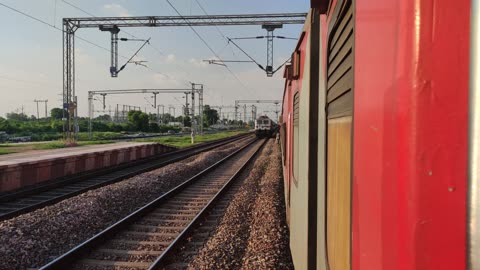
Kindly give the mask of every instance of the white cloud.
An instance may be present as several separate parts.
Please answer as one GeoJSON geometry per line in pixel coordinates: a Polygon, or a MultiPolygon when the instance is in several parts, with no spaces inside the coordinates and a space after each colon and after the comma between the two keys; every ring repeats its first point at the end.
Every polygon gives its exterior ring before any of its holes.
{"type": "Polygon", "coordinates": [[[122,6],[118,4],[113,3],[111,4],[106,4],[102,7],[107,10],[114,14],[116,16],[124,17],[131,16],[127,9],[122,6]]]}
{"type": "Polygon", "coordinates": [[[204,68],[208,66],[208,63],[202,60],[197,59],[193,58],[192,57],[189,61],[189,63],[196,67],[204,68]]]}
{"type": "Polygon", "coordinates": [[[177,57],[173,54],[170,54],[166,57],[165,62],[170,63],[171,63],[175,62],[176,58],[177,57]]]}

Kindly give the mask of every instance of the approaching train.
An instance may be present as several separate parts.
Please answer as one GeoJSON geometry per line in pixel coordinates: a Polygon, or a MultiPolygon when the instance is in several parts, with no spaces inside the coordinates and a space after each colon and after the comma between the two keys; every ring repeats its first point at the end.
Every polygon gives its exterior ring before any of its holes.
{"type": "Polygon", "coordinates": [[[284,70],[285,86],[280,127],[284,171],[285,191],[292,257],[296,269],[355,270],[446,270],[480,269],[480,154],[479,147],[480,117],[480,73],[477,48],[480,48],[478,0],[470,1],[398,0],[311,0],[312,6],[289,65],[284,70]]]}
{"type": "Polygon", "coordinates": [[[263,115],[264,116],[259,116],[255,121],[255,133],[258,138],[263,138],[270,137],[277,131],[278,127],[278,125],[267,116],[263,115]]]}

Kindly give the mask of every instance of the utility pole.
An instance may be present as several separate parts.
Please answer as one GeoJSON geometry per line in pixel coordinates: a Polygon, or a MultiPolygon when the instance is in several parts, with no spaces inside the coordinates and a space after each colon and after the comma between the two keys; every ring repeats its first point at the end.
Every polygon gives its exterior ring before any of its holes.
{"type": "Polygon", "coordinates": [[[175,118],[175,107],[171,105],[169,107],[169,114],[175,118]],[[171,113],[171,109],[173,109],[173,116],[171,113]]]}
{"type": "Polygon", "coordinates": [[[156,106],[157,108],[157,124],[159,125],[163,122],[164,118],[164,105],[158,105],[156,106]],[[162,107],[162,118],[160,118],[159,108],[162,107]]]}
{"type": "Polygon", "coordinates": [[[45,103],[45,118],[49,117],[48,116],[47,108],[47,104],[48,100],[39,100],[35,99],[34,102],[36,103],[37,109],[37,120],[40,119],[39,114],[39,103],[41,102],[45,103]]]}
{"type": "Polygon", "coordinates": [[[34,102],[36,103],[37,113],[37,121],[39,118],[39,105],[37,104],[41,101],[35,99],[34,102]]]}
{"type": "Polygon", "coordinates": [[[244,104],[244,125],[247,121],[247,106],[248,105],[244,104]]]}
{"type": "Polygon", "coordinates": [[[185,92],[185,107],[184,114],[186,118],[189,114],[189,106],[188,99],[188,95],[192,93],[185,92]]]}
{"type": "Polygon", "coordinates": [[[48,100],[46,100],[44,101],[45,105],[45,118],[48,118],[48,105],[47,107],[48,100]]]}
{"type": "Polygon", "coordinates": [[[192,106],[191,113],[192,117],[191,122],[191,143],[193,144],[195,141],[196,126],[195,111],[195,99],[194,95],[195,91],[195,83],[192,83],[191,100],[192,98],[191,105],[192,106]]]}
{"type": "Polygon", "coordinates": [[[159,92],[153,92],[154,103],[153,107],[156,108],[157,107],[156,102],[157,104],[157,94],[158,96],[159,92]]]}

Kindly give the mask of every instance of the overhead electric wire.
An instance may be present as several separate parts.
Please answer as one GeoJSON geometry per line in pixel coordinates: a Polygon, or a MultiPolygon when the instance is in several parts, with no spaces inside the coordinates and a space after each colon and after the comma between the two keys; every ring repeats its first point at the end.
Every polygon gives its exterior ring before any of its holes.
{"type": "MultiPolygon", "coordinates": [[[[234,38],[230,38],[230,40],[237,40],[254,39],[260,39],[267,38],[267,36],[257,36],[253,37],[242,37],[234,38]]],[[[286,39],[294,40],[298,40],[297,38],[293,38],[282,36],[272,36],[273,38],[286,39]]]]}
{"type": "Polygon", "coordinates": [[[148,42],[149,44],[150,39],[149,37],[149,39],[145,41],[143,45],[130,57],[124,65],[120,68],[118,72],[122,71],[126,66],[139,52],[148,42]]]}
{"type": "MultiPolygon", "coordinates": [[[[188,25],[191,29],[196,35],[212,53],[219,59],[221,59],[219,56],[206,41],[195,29],[189,22],[188,20],[183,17],[183,16],[175,7],[169,0],[166,0],[166,1],[175,11],[188,25]]],[[[245,85],[235,74],[226,64],[225,67],[230,73],[244,88],[249,89],[251,89],[245,85]]]]}
{"type": "Polygon", "coordinates": [[[241,51],[250,59],[261,69],[265,71],[265,68],[260,64],[251,56],[244,50],[242,48],[229,38],[229,42],[231,42],[233,44],[241,51]]]}
{"type": "MultiPolygon", "coordinates": [[[[191,84],[190,80],[178,79],[176,79],[165,73],[164,73],[157,71],[150,67],[145,65],[141,65],[144,67],[155,73],[157,73],[166,77],[173,80],[182,81],[186,84],[190,86],[191,84]]],[[[65,0],[62,0],[62,2],[88,15],[93,17],[97,17],[96,15],[83,9],[78,6],[71,3],[65,0]]],[[[159,49],[154,46],[149,41],[148,45],[153,49],[162,55],[165,55],[159,49]]],[[[141,39],[133,34],[124,30],[120,31],[136,39],[141,39]]],[[[126,59],[128,58],[123,56],[121,56],[126,59]]],[[[177,65],[179,64],[174,63],[177,65]]]]}
{"type": "MultiPolygon", "coordinates": [[[[29,18],[52,28],[59,31],[64,32],[64,30],[54,25],[42,20],[35,17],[22,11],[12,7],[0,2],[0,6],[2,6],[13,11],[29,18]]],[[[101,49],[111,52],[111,50],[95,43],[86,39],[76,35],[76,38],[92,45],[101,49]]],[[[120,55],[118,56],[128,59],[127,57],[120,55]]]]}
{"type": "MultiPolygon", "coordinates": [[[[170,79],[182,81],[186,84],[190,86],[192,82],[187,77],[187,80],[183,79],[177,79],[173,78],[167,74],[158,72],[147,66],[143,66],[145,67],[153,72],[162,74],[163,75],[170,79]]],[[[63,2],[72,7],[88,15],[93,17],[97,17],[97,16],[65,0],[62,0],[63,2]]],[[[161,50],[157,48],[150,42],[147,44],[158,53],[163,56],[166,56],[161,50]]],[[[122,32],[134,38],[139,39],[139,37],[138,37],[133,34],[122,29],[121,32],[122,32]]],[[[173,63],[182,70],[187,76],[191,76],[191,74],[184,69],[179,65],[177,63],[173,63]]]]}
{"type": "MultiPolygon", "coordinates": [[[[232,54],[237,58],[238,58],[233,49],[229,45],[228,39],[224,33],[222,32],[218,26],[215,26],[216,29],[219,33],[225,40],[227,42],[226,46],[222,51],[228,46],[231,50],[232,54]]],[[[199,1],[200,0],[195,0],[197,4],[204,13],[204,14],[208,16],[209,15],[206,10],[199,1]]],[[[218,53],[221,54],[221,52],[218,53]]]]}

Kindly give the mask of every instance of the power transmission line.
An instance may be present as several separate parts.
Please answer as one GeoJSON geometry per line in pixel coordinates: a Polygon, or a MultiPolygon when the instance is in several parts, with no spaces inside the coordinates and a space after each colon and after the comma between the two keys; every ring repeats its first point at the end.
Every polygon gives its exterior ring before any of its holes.
{"type": "MultiPolygon", "coordinates": [[[[92,17],[98,17],[92,13],[85,10],[76,5],[73,4],[65,0],[62,0],[64,3],[88,15],[92,17]]],[[[161,50],[157,48],[150,42],[147,45],[153,49],[158,53],[163,56],[165,56],[165,55],[161,50]]],[[[152,71],[152,72],[161,74],[170,79],[177,80],[179,80],[177,79],[173,78],[166,74],[158,72],[151,68],[147,66],[143,66],[146,68],[152,71]]],[[[137,39],[141,39],[133,34],[124,30],[120,31],[132,37],[137,39]]],[[[189,86],[191,85],[191,80],[188,80],[188,77],[187,80],[180,79],[184,83],[189,86]]],[[[187,72],[182,68],[181,68],[187,75],[192,75],[188,72],[187,72]]],[[[174,64],[178,67],[181,67],[176,63],[174,64]]]]}
{"type": "MultiPolygon", "coordinates": [[[[228,39],[224,33],[222,32],[218,26],[215,26],[216,30],[218,31],[225,41],[227,41],[227,47],[229,44],[228,39]]],[[[199,1],[200,0],[195,0],[197,4],[204,13],[205,15],[209,15],[206,10],[199,1]]],[[[236,57],[237,57],[232,47],[229,46],[230,50],[231,48],[232,54],[236,57]]]]}
{"type": "MultiPolygon", "coordinates": [[[[189,22],[189,21],[184,18],[183,16],[175,7],[169,0],[166,0],[166,1],[175,11],[187,24],[196,35],[205,45],[218,59],[222,59],[219,56],[205,40],[195,29],[189,22]]],[[[235,74],[226,64],[225,67],[231,74],[244,88],[249,89],[251,89],[245,85],[235,74]]]]}
{"type": "MultiPolygon", "coordinates": [[[[0,2],[0,6],[2,6],[13,11],[31,19],[54,29],[61,32],[65,32],[60,28],[56,26],[45,21],[35,17],[20,10],[12,7],[0,2]]],[[[111,52],[111,50],[107,48],[93,42],[77,35],[75,37],[91,45],[108,52],[111,52]]],[[[154,70],[155,69],[149,68],[148,69],[154,72],[164,76],[169,76],[167,75],[162,73],[154,70]]],[[[119,55],[120,57],[125,59],[129,59],[130,58],[120,54],[119,55]]]]}
{"type": "MultiPolygon", "coordinates": [[[[38,22],[50,27],[61,32],[65,32],[60,28],[43,20],[40,19],[26,13],[22,11],[7,5],[3,3],[0,3],[0,6],[2,6],[13,11],[31,19],[38,22]]],[[[77,38],[83,41],[101,49],[111,52],[110,49],[104,47],[86,39],[76,35],[77,38]]],[[[127,57],[120,55],[122,57],[126,59],[128,59],[127,57]]]]}

